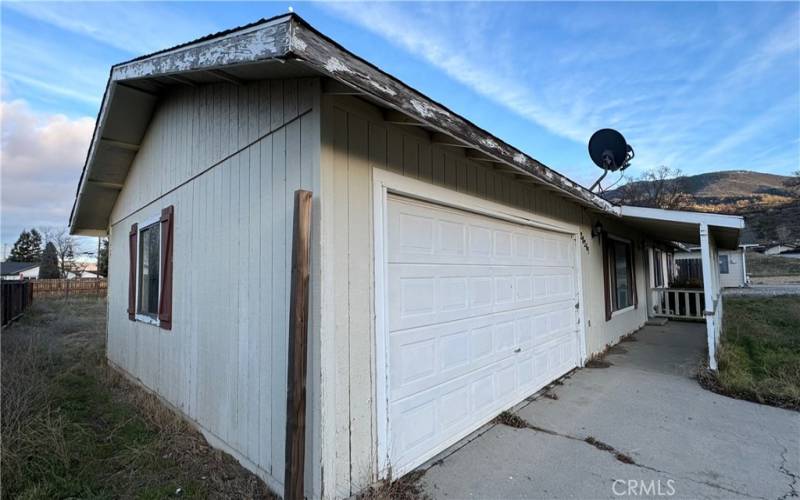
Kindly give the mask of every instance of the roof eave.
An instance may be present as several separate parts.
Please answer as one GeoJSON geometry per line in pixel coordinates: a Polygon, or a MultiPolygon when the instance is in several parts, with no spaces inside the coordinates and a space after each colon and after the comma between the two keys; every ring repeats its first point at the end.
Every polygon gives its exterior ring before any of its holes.
{"type": "Polygon", "coordinates": [[[451,136],[495,161],[511,168],[565,197],[591,209],[619,217],[618,207],[511,146],[348,51],[294,14],[285,14],[238,29],[225,32],[129,61],[112,67],[70,218],[70,231],[74,234],[96,235],[105,233],[107,228],[97,221],[89,225],[79,223],[88,189],[105,193],[106,201],[116,199],[116,195],[102,190],[122,188],[120,182],[114,187],[105,181],[86,187],[91,183],[100,141],[119,142],[105,136],[109,113],[119,92],[143,92],[124,84],[126,82],[199,71],[209,71],[234,65],[252,64],[269,60],[294,59],[318,72],[359,90],[389,108],[400,112],[429,128],[451,136]]]}

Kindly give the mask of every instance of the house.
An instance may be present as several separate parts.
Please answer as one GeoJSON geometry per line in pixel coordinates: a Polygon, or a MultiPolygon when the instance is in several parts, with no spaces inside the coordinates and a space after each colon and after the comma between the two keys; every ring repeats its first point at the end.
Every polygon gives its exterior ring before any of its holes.
{"type": "MultiPolygon", "coordinates": [[[[719,250],[718,261],[720,281],[720,285],[724,288],[746,287],[749,282],[747,274],[746,253],[748,247],[755,245],[743,245],[734,250],[719,250]]],[[[676,264],[676,272],[681,281],[702,282],[702,272],[700,247],[691,247],[684,251],[675,253],[674,257],[676,264]]]]}
{"type": "Polygon", "coordinates": [[[0,264],[0,272],[3,280],[12,280],[33,279],[38,278],[40,263],[20,262],[6,261],[1,263],[0,264]]]}
{"type": "MultiPolygon", "coordinates": [[[[703,261],[717,261],[717,248],[736,249],[743,226],[742,218],[614,205],[344,49],[292,13],[223,32],[113,66],[71,215],[72,234],[109,235],[108,356],[110,364],[158,395],[197,426],[214,446],[224,449],[265,480],[277,493],[282,491],[286,418],[287,344],[294,190],[313,192],[305,486],[309,498],[348,496],[378,480],[401,476],[442,451],[498,414],[642,326],[649,317],[648,251],[677,240],[701,245],[703,261]]],[[[705,311],[710,363],[714,369],[722,307],[716,266],[706,266],[705,311]]]]}

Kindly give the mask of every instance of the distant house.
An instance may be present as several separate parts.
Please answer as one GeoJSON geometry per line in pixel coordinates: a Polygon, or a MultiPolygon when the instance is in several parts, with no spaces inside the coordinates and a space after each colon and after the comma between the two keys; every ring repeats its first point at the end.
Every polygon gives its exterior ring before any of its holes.
{"type": "Polygon", "coordinates": [[[5,262],[0,263],[0,268],[3,280],[38,279],[40,264],[38,263],[5,261],[5,262]]]}
{"type": "MultiPolygon", "coordinates": [[[[718,250],[718,262],[720,282],[720,286],[724,288],[746,287],[749,281],[747,277],[746,248],[753,245],[741,245],[736,250],[718,250]]],[[[684,251],[674,253],[676,279],[681,282],[691,282],[702,283],[702,271],[700,247],[691,247],[684,251]]]]}
{"type": "Polygon", "coordinates": [[[294,190],[313,192],[310,284],[306,462],[306,497],[346,498],[379,479],[403,475],[643,325],[654,310],[680,312],[681,306],[647,298],[650,288],[665,297],[672,240],[702,246],[705,261],[704,306],[698,293],[680,291],[683,310],[706,324],[710,368],[715,369],[722,314],[717,263],[717,249],[737,249],[744,223],[741,217],[614,205],[350,52],[292,13],[230,30],[113,66],[71,215],[72,234],[109,235],[107,356],[110,364],[162,397],[202,430],[212,445],[228,451],[280,493],[283,487],[287,417],[287,361],[294,190]]]}
{"type": "Polygon", "coordinates": [[[784,253],[788,253],[796,251],[799,248],[795,245],[791,244],[779,244],[775,245],[766,247],[763,253],[766,255],[779,255],[784,253]]]}

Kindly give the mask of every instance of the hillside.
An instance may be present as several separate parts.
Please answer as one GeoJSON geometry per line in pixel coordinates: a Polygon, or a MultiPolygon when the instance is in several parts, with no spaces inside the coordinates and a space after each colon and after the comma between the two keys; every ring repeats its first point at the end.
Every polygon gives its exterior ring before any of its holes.
{"type": "MultiPolygon", "coordinates": [[[[775,242],[800,242],[800,186],[790,186],[788,182],[792,178],[788,176],[746,171],[722,171],[683,177],[667,183],[679,183],[680,190],[686,195],[683,209],[706,212],[742,215],[747,220],[746,242],[767,244],[775,242]]],[[[625,189],[621,187],[604,193],[604,196],[611,201],[620,202],[625,189]]],[[[641,187],[642,181],[635,181],[628,186],[641,187]]]]}

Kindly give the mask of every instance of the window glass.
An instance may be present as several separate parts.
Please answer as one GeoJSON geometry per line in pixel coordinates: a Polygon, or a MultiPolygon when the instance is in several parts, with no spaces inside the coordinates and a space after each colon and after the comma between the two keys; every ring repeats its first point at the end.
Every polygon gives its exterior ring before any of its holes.
{"type": "Polygon", "coordinates": [[[623,242],[613,241],[614,268],[614,283],[615,287],[614,291],[616,299],[615,310],[623,309],[631,305],[630,286],[629,252],[628,247],[629,245],[623,242]]]}
{"type": "Polygon", "coordinates": [[[659,250],[654,250],[654,270],[655,286],[660,287],[664,285],[663,274],[663,258],[662,260],[663,253],[659,250]]]}
{"type": "Polygon", "coordinates": [[[720,255],[719,258],[719,272],[722,274],[728,274],[729,272],[729,256],[727,255],[720,255]]]}
{"type": "Polygon", "coordinates": [[[158,313],[159,283],[160,249],[160,238],[159,223],[142,228],[139,235],[139,283],[138,312],[155,318],[158,313]]]}

